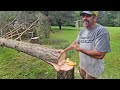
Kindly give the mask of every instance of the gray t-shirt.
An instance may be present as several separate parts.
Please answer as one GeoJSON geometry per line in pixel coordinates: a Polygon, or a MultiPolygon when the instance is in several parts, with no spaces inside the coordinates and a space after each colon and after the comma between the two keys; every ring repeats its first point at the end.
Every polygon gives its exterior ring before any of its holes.
{"type": "MultiPolygon", "coordinates": [[[[95,49],[100,52],[106,52],[106,53],[111,51],[110,46],[109,40],[110,42],[109,32],[101,25],[97,24],[96,26],[89,30],[88,30],[85,28],[82,29],[79,34],[76,40],[77,43],[80,44],[80,48],[86,49],[89,50],[93,50],[95,49]]],[[[104,59],[97,59],[89,56],[81,52],[79,53],[80,57],[80,68],[84,70],[90,75],[98,78],[104,70],[104,59]]]]}

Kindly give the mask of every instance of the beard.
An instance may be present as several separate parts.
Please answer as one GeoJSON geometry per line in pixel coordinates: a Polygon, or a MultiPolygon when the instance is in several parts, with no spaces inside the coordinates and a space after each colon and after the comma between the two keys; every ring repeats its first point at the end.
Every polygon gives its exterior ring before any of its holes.
{"type": "Polygon", "coordinates": [[[83,22],[83,26],[86,27],[88,26],[89,22],[88,20],[84,20],[83,22]]]}

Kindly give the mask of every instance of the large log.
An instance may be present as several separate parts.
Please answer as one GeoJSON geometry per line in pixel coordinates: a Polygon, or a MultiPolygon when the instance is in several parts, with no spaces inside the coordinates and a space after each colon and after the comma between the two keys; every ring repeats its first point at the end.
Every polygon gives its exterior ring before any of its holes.
{"type": "Polygon", "coordinates": [[[21,52],[23,52],[27,54],[38,58],[42,60],[51,62],[56,63],[58,63],[58,60],[60,56],[60,53],[58,52],[54,49],[49,48],[38,44],[34,44],[20,41],[18,41],[10,39],[0,38],[0,45],[3,46],[17,50],[21,52]]]}
{"type": "MultiPolygon", "coordinates": [[[[71,65],[67,63],[70,63],[65,60],[66,54],[67,53],[60,54],[56,49],[52,49],[38,44],[34,44],[20,41],[18,41],[10,39],[0,38],[0,45],[3,46],[17,50],[21,52],[23,52],[27,54],[38,58],[50,64],[54,67],[57,72],[57,79],[74,79],[74,66],[76,65],[71,65]]],[[[70,62],[72,62],[71,60],[70,62]]]]}

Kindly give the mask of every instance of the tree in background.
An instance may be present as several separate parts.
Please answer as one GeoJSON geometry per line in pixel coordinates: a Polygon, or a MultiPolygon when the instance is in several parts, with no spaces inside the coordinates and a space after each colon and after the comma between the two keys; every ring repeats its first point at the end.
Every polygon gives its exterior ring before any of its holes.
{"type": "MultiPolygon", "coordinates": [[[[32,29],[36,35],[37,36],[41,39],[45,38],[49,38],[50,31],[52,31],[51,26],[50,28],[51,24],[53,26],[57,26],[55,25],[59,26],[59,29],[62,29],[61,26],[75,26],[75,22],[76,20],[80,20],[81,19],[80,14],[81,11],[21,11],[21,13],[19,17],[11,24],[5,28],[4,29],[2,32],[3,34],[7,32],[9,32],[14,29],[14,28],[16,21],[18,25],[22,23],[25,23],[21,26],[23,27],[21,30],[23,29],[23,31],[29,27],[36,19],[39,19],[37,23],[35,23],[37,27],[33,29],[32,29]]],[[[116,27],[120,26],[120,22],[119,24],[120,18],[120,11],[99,11],[98,23],[99,23],[105,26],[118,26],[116,27]]],[[[9,23],[13,21],[11,20],[15,20],[13,19],[18,15],[20,11],[0,11],[0,29],[1,29],[7,25],[9,23]]],[[[24,34],[24,37],[28,36],[24,34]]]]}
{"type": "Polygon", "coordinates": [[[49,11],[49,15],[51,19],[51,25],[55,25],[54,26],[58,25],[60,30],[62,25],[65,26],[74,26],[74,21],[75,21],[79,18],[75,16],[77,16],[76,13],[77,12],[79,11],[74,12],[76,11],[49,11]]]}
{"type": "MultiPolygon", "coordinates": [[[[36,28],[34,28],[30,31],[33,31],[40,39],[43,38],[48,38],[49,36],[50,30],[50,26],[48,20],[48,18],[43,14],[39,11],[21,11],[21,14],[19,16],[14,22],[4,29],[4,34],[7,32],[9,32],[14,29],[14,27],[17,21],[17,26],[18,26],[23,23],[24,28],[23,31],[24,31],[28,28],[29,28],[30,25],[38,19],[40,19],[32,26],[36,26],[36,28]]],[[[0,22],[1,26],[0,30],[1,29],[13,20],[14,20],[14,18],[18,15],[19,11],[1,11],[0,13],[0,17],[1,21],[0,22]]],[[[24,40],[26,36],[27,37],[28,32],[27,34],[27,32],[23,35],[25,37],[23,38],[24,40]]]]}
{"type": "Polygon", "coordinates": [[[49,38],[50,32],[51,30],[48,18],[43,14],[41,12],[37,12],[36,15],[36,16],[39,20],[37,24],[38,27],[36,27],[36,31],[37,35],[39,38],[39,42],[41,43],[44,39],[45,38],[49,38]]]}
{"type": "Polygon", "coordinates": [[[105,26],[120,26],[119,23],[120,18],[119,20],[120,12],[120,11],[99,11],[101,12],[100,16],[101,14],[100,18],[101,16],[99,23],[105,26]]]}
{"type": "MultiPolygon", "coordinates": [[[[0,11],[0,29],[1,29],[6,26],[9,23],[17,16],[19,12],[16,11],[0,11]]],[[[6,28],[3,30],[3,32],[2,32],[3,34],[9,31],[9,29],[13,29],[13,25],[9,25],[8,28],[6,28]],[[10,28],[8,29],[8,28],[10,28]]]]}

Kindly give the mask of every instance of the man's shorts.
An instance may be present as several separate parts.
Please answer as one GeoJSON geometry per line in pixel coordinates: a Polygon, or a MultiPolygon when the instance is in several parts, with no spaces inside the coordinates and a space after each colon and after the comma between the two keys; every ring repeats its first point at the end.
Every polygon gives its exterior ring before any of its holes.
{"type": "Polygon", "coordinates": [[[80,68],[79,73],[80,71],[80,77],[81,75],[82,79],[98,79],[95,77],[91,76],[84,71],[84,70],[80,68]]]}

